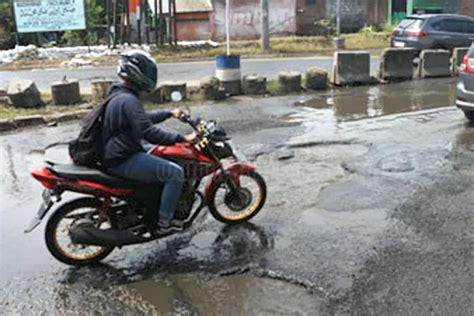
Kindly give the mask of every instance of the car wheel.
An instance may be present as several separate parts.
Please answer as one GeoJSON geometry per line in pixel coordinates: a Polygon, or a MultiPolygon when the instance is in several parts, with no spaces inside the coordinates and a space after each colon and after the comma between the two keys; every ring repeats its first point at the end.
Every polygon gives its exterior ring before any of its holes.
{"type": "Polygon", "coordinates": [[[465,116],[470,122],[474,122],[474,111],[463,111],[465,116]]]}

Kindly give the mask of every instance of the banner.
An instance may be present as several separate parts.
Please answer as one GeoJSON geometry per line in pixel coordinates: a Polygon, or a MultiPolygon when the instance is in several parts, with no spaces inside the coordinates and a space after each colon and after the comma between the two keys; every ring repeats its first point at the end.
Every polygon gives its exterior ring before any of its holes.
{"type": "Polygon", "coordinates": [[[38,32],[62,31],[69,30],[82,30],[86,28],[84,4],[84,0],[13,0],[17,32],[21,33],[38,32]]]}

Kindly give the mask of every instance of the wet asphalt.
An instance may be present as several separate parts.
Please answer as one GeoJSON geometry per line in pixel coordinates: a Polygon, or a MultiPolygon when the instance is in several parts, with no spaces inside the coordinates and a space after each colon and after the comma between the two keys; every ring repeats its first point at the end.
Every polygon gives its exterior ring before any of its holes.
{"type": "MultiPolygon", "coordinates": [[[[28,168],[41,163],[44,158],[43,147],[49,143],[70,139],[77,133],[77,124],[31,129],[0,135],[0,308],[6,314],[98,314],[261,315],[470,315],[474,309],[474,214],[471,207],[474,201],[474,128],[467,124],[461,112],[452,106],[455,80],[450,78],[418,81],[389,85],[341,89],[325,93],[266,98],[236,98],[224,102],[193,107],[193,115],[220,120],[233,138],[234,144],[252,159],[266,179],[269,193],[266,207],[249,224],[230,227],[219,223],[206,213],[190,231],[167,239],[116,250],[100,267],[72,268],[56,262],[48,253],[43,240],[44,224],[27,236],[21,231],[39,206],[41,186],[27,174],[28,168]]],[[[174,121],[167,126],[179,126],[174,121]]]]}
{"type": "MultiPolygon", "coordinates": [[[[50,87],[51,83],[62,80],[65,75],[69,79],[75,79],[79,80],[82,91],[90,91],[90,82],[95,79],[109,79],[116,80],[117,67],[87,67],[85,68],[67,69],[63,68],[49,69],[38,69],[15,71],[0,71],[0,87],[7,86],[9,82],[18,79],[29,79],[34,81],[40,91],[50,91],[50,87]]],[[[279,71],[297,71],[303,73],[308,67],[318,67],[329,72],[332,67],[332,57],[318,56],[312,57],[282,58],[260,59],[242,59],[241,64],[241,69],[242,75],[251,74],[258,74],[269,79],[276,79],[279,71]]],[[[193,82],[197,82],[202,78],[208,76],[215,76],[215,61],[209,61],[170,63],[161,63],[158,60],[159,82],[172,80],[193,82]]],[[[374,56],[371,60],[371,67],[372,73],[374,76],[379,67],[380,59],[374,56]]]]}

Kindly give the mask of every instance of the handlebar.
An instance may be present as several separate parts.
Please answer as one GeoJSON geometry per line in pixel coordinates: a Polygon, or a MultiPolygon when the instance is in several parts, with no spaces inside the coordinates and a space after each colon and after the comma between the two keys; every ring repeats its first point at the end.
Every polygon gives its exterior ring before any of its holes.
{"type": "Polygon", "coordinates": [[[181,113],[181,114],[179,117],[179,119],[180,121],[189,125],[196,131],[198,131],[198,125],[200,120],[199,119],[195,120],[192,120],[190,116],[191,115],[189,115],[185,113],[181,113]]]}

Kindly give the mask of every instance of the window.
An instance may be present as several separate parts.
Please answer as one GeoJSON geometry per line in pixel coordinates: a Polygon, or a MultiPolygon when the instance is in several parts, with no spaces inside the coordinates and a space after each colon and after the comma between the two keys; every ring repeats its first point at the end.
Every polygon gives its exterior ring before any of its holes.
{"type": "Polygon", "coordinates": [[[444,23],[445,22],[441,20],[441,21],[434,22],[431,26],[431,28],[437,31],[445,31],[444,23]]]}
{"type": "Polygon", "coordinates": [[[464,21],[452,19],[448,19],[443,22],[444,27],[444,30],[448,32],[457,33],[463,33],[464,31],[464,21]]]}
{"type": "Polygon", "coordinates": [[[398,25],[398,29],[399,28],[407,30],[417,30],[421,29],[421,27],[424,21],[423,19],[417,19],[407,18],[409,19],[405,19],[398,25]]]}
{"type": "Polygon", "coordinates": [[[467,21],[463,22],[465,23],[465,33],[473,34],[474,36],[474,22],[467,21]]]}

